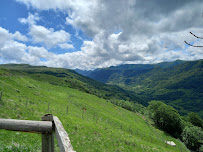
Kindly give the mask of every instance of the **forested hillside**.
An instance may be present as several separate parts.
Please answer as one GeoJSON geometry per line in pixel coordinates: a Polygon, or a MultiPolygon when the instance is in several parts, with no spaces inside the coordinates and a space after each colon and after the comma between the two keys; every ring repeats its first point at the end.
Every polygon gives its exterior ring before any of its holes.
{"type": "Polygon", "coordinates": [[[190,111],[196,112],[203,117],[203,82],[203,60],[193,61],[182,61],[178,60],[174,62],[168,62],[156,64],[136,65],[123,65],[115,67],[111,67],[104,69],[98,69],[85,74],[96,80],[110,84],[117,85],[128,90],[134,91],[139,97],[147,101],[154,100],[159,100],[171,105],[177,109],[183,116],[190,111]]]}

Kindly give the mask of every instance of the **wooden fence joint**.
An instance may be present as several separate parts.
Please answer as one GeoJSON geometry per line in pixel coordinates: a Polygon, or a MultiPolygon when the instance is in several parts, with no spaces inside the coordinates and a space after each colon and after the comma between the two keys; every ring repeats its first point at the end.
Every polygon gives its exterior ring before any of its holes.
{"type": "MultiPolygon", "coordinates": [[[[42,152],[54,152],[54,132],[50,133],[52,134],[42,134],[42,152]]],[[[51,121],[52,123],[52,130],[54,130],[53,115],[51,114],[47,114],[41,117],[42,122],[43,121],[51,121]]]]}

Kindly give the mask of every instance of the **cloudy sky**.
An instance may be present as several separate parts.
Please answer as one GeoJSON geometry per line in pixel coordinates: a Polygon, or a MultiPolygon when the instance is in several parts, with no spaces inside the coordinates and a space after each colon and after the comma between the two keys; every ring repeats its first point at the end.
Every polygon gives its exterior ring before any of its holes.
{"type": "Polygon", "coordinates": [[[34,65],[43,65],[51,67],[59,67],[75,69],[75,68],[84,69],[92,69],[105,67],[122,64],[151,63],[156,63],[164,61],[173,61],[178,59],[185,60],[192,60],[203,59],[203,48],[189,46],[184,43],[185,39],[189,43],[196,45],[203,45],[203,40],[199,40],[188,32],[192,32],[198,36],[203,37],[203,0],[0,0],[0,64],[9,63],[24,63],[34,65]]]}

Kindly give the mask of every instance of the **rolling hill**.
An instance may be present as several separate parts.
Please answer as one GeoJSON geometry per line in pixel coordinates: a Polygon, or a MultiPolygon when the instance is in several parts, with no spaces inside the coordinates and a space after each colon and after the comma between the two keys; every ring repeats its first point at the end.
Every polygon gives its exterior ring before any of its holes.
{"type": "MultiPolygon", "coordinates": [[[[178,60],[173,62],[167,62],[156,64],[123,65],[101,69],[97,69],[94,71],[82,71],[85,75],[96,80],[104,83],[116,85],[128,90],[133,91],[141,98],[148,101],[153,100],[159,100],[171,105],[177,109],[180,113],[180,114],[184,115],[190,111],[196,112],[203,118],[203,64],[203,60],[193,61],[182,61],[178,60]]],[[[76,70],[80,73],[82,72],[76,70]]]]}
{"type": "Polygon", "coordinates": [[[15,73],[18,73],[26,75],[36,80],[43,81],[47,82],[54,85],[59,85],[77,89],[83,92],[89,93],[108,100],[114,98],[119,100],[123,100],[140,103],[140,104],[147,105],[147,103],[143,100],[137,97],[135,93],[134,92],[125,90],[117,86],[110,85],[101,83],[90,78],[79,74],[73,70],[68,69],[56,68],[50,68],[43,66],[33,66],[25,64],[2,64],[4,65],[0,65],[0,67],[8,69],[15,73]]]}
{"type": "MultiPolygon", "coordinates": [[[[181,141],[174,138],[152,126],[150,119],[140,114],[129,111],[113,104],[104,99],[97,96],[92,93],[85,91],[80,85],[90,84],[91,80],[79,75],[71,70],[51,68],[41,67],[35,67],[27,65],[1,65],[5,68],[0,68],[0,90],[3,96],[0,101],[0,118],[22,119],[29,120],[40,120],[41,116],[48,113],[58,116],[69,135],[72,144],[74,149],[79,152],[86,151],[102,151],[100,152],[109,151],[107,152],[116,151],[133,151],[138,152],[142,151],[167,152],[171,151],[178,152],[181,150],[186,152],[189,151],[181,141]],[[164,143],[167,140],[171,140],[175,142],[177,146],[176,147],[168,146],[164,143]],[[87,82],[80,81],[85,78],[89,81],[87,82]],[[83,110],[85,107],[86,111],[83,110]]],[[[9,152],[14,151],[18,152],[23,151],[41,151],[41,136],[37,134],[33,134],[0,130],[0,151],[5,151],[9,152]]],[[[111,95],[111,99],[118,100],[119,97],[111,95]]],[[[110,90],[100,91],[104,94],[110,90]]],[[[97,91],[93,85],[88,87],[94,89],[97,91]]],[[[56,144],[56,151],[60,151],[59,150],[56,144]]],[[[109,85],[103,85],[104,88],[109,85]]],[[[93,84],[98,82],[92,81],[93,84]]]]}

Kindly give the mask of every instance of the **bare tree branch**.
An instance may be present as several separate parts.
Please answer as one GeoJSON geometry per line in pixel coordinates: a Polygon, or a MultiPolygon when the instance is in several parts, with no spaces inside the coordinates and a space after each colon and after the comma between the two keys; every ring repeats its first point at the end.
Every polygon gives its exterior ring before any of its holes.
{"type": "Polygon", "coordinates": [[[203,47],[203,46],[197,46],[187,43],[189,42],[183,41],[188,45],[194,47],[203,47]]]}
{"type": "Polygon", "coordinates": [[[203,39],[202,37],[199,37],[194,34],[191,32],[189,33],[191,34],[195,37],[199,39],[203,39]]]}

